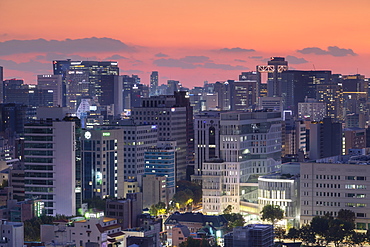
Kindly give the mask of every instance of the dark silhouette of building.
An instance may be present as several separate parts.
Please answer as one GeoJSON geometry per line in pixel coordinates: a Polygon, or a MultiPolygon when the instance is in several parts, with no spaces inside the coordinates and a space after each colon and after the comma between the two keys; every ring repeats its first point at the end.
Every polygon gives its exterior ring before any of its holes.
{"type": "Polygon", "coordinates": [[[7,138],[11,137],[15,137],[15,136],[23,133],[24,131],[24,125],[26,120],[26,116],[27,106],[22,104],[11,103],[8,103],[4,104],[0,104],[0,129],[1,135],[7,138]]]}
{"type": "Polygon", "coordinates": [[[157,89],[159,82],[159,80],[158,71],[152,71],[151,75],[150,76],[150,82],[149,95],[152,96],[157,95],[157,89]]]}
{"type": "Polygon", "coordinates": [[[342,127],[341,123],[337,122],[331,118],[324,118],[323,121],[317,122],[311,122],[309,129],[309,158],[313,160],[328,157],[336,156],[341,155],[342,149],[342,127]]]}
{"type": "Polygon", "coordinates": [[[3,68],[4,67],[0,66],[0,103],[3,103],[3,97],[4,99],[3,92],[3,88],[4,90],[3,85],[3,68]]]}
{"type": "Polygon", "coordinates": [[[281,76],[283,71],[289,70],[288,69],[288,62],[284,60],[286,59],[283,57],[271,57],[271,58],[267,65],[258,65],[257,68],[258,88],[257,92],[260,94],[261,92],[260,87],[262,83],[263,85],[262,78],[262,73],[267,73],[267,96],[272,97],[280,97],[282,93],[281,76]]]}
{"type": "Polygon", "coordinates": [[[312,98],[317,99],[317,86],[324,84],[331,84],[331,71],[322,70],[320,71],[312,71],[292,70],[288,70],[281,73],[281,82],[282,86],[281,95],[283,103],[283,108],[286,110],[292,110],[296,116],[297,112],[298,103],[305,102],[305,98],[312,98]]]}

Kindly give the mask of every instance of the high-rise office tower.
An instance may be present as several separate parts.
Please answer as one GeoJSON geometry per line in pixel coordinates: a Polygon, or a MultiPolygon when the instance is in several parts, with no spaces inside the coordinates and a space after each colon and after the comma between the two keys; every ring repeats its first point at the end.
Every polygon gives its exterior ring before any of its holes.
{"type": "Polygon", "coordinates": [[[149,95],[152,96],[157,95],[157,89],[159,82],[158,71],[153,71],[150,76],[150,84],[149,95]]]}
{"type": "Polygon", "coordinates": [[[180,82],[175,80],[167,80],[167,87],[166,94],[169,95],[173,95],[175,91],[176,92],[179,91],[181,86],[180,82]]]}
{"type": "MultiPolygon", "coordinates": [[[[181,107],[185,107],[186,109],[186,140],[187,148],[186,153],[188,164],[193,164],[194,160],[194,127],[193,112],[193,108],[190,104],[190,99],[187,91],[180,91],[178,92],[174,92],[174,96],[176,101],[176,105],[181,107]]],[[[187,175],[191,175],[194,173],[192,171],[192,173],[187,175]]],[[[192,170],[194,170],[194,166],[193,165],[192,170]]],[[[187,179],[191,178],[188,176],[187,179]]]]}
{"type": "Polygon", "coordinates": [[[24,144],[25,186],[25,194],[26,198],[38,198],[44,201],[47,215],[54,215],[58,214],[67,215],[76,215],[76,204],[77,194],[81,192],[81,188],[76,185],[76,173],[75,122],[71,121],[60,121],[48,119],[49,120],[40,120],[25,124],[24,144]]]}
{"type": "Polygon", "coordinates": [[[155,125],[139,124],[136,123],[131,119],[120,121],[120,127],[122,127],[124,131],[124,180],[128,179],[130,180],[137,179],[139,175],[143,175],[145,167],[144,160],[144,154],[147,149],[153,147],[157,145],[158,137],[158,126],[155,125]]]}
{"type": "Polygon", "coordinates": [[[0,130],[1,134],[0,135],[7,138],[15,137],[15,136],[23,133],[24,128],[24,124],[26,121],[26,114],[27,106],[22,104],[8,103],[6,104],[0,104],[0,130]]]}
{"type": "Polygon", "coordinates": [[[257,101],[257,81],[255,80],[244,80],[242,81],[231,81],[230,84],[230,102],[231,110],[244,110],[251,109],[255,108],[257,101]]]}
{"type": "Polygon", "coordinates": [[[337,122],[331,118],[324,118],[323,121],[317,122],[311,122],[309,129],[309,159],[314,160],[329,157],[340,155],[342,151],[342,127],[341,123],[337,122]]]}
{"type": "Polygon", "coordinates": [[[3,103],[4,96],[3,93],[3,79],[4,81],[3,74],[3,68],[4,67],[0,66],[0,103],[3,103]]]}
{"type": "Polygon", "coordinates": [[[341,85],[333,84],[319,84],[321,85],[317,85],[316,98],[319,102],[323,102],[325,104],[326,108],[326,116],[330,118],[332,118],[338,121],[343,121],[343,92],[342,87],[341,85]]]}
{"type": "Polygon", "coordinates": [[[104,198],[111,197],[126,197],[123,193],[124,171],[123,163],[124,153],[123,151],[124,135],[123,129],[118,127],[100,126],[90,130],[83,131],[81,137],[82,146],[81,153],[82,151],[83,189],[83,198],[86,199],[96,197],[104,198]]]}
{"type": "Polygon", "coordinates": [[[62,75],[38,75],[37,78],[37,85],[39,89],[42,89],[47,90],[53,94],[53,106],[62,106],[62,75]]]}
{"type": "Polygon", "coordinates": [[[24,84],[24,81],[20,79],[12,79],[8,80],[5,80],[3,86],[4,103],[13,103],[24,104],[28,106],[36,107],[41,106],[53,106],[53,92],[47,89],[39,88],[38,85],[28,84],[24,84]]]}
{"type": "Polygon", "coordinates": [[[148,86],[140,83],[140,78],[136,75],[128,76],[130,75],[124,75],[120,76],[115,76],[115,82],[114,100],[115,108],[114,106],[115,115],[121,114],[123,111],[130,110],[134,107],[139,107],[141,103],[141,99],[149,97],[149,90],[148,86]]]}
{"type": "Polygon", "coordinates": [[[319,102],[315,99],[310,98],[306,98],[304,102],[299,102],[298,105],[298,111],[297,109],[299,119],[308,119],[312,121],[321,121],[325,116],[326,118],[326,107],[325,103],[321,102],[319,102]]]}
{"type": "Polygon", "coordinates": [[[368,115],[369,108],[367,104],[369,92],[368,91],[369,89],[368,82],[364,75],[357,74],[353,75],[342,75],[334,74],[333,77],[333,81],[337,81],[338,84],[342,86],[343,94],[343,108],[344,118],[346,119],[348,115],[357,114],[363,115],[368,115]]]}
{"type": "Polygon", "coordinates": [[[142,103],[141,107],[134,107],[132,110],[132,117],[136,123],[140,125],[144,124],[151,125],[156,125],[158,129],[158,140],[171,140],[176,141],[177,154],[176,159],[176,180],[182,180],[186,178],[186,171],[188,163],[187,160],[188,149],[187,122],[187,110],[185,106],[180,106],[173,95],[160,95],[142,99],[142,103]]]}
{"type": "Polygon", "coordinates": [[[102,62],[94,61],[72,61],[68,59],[66,60],[61,60],[53,61],[53,67],[54,75],[62,75],[63,106],[68,106],[71,110],[76,110],[79,104],[80,99],[84,97],[90,97],[92,98],[102,105],[107,105],[114,104],[114,98],[112,94],[114,90],[114,76],[119,75],[118,63],[113,61],[106,61],[102,62]]]}
{"type": "Polygon", "coordinates": [[[286,71],[282,72],[281,76],[282,90],[282,98],[283,106],[284,110],[292,110],[295,116],[297,116],[297,111],[298,103],[305,102],[305,98],[311,98],[319,100],[317,97],[317,89],[318,85],[327,84],[332,84],[331,77],[331,71],[320,70],[322,71],[311,71],[291,70],[286,71]]]}
{"type": "Polygon", "coordinates": [[[216,94],[217,92],[218,98],[218,105],[221,110],[229,110],[231,109],[230,102],[230,90],[230,83],[228,82],[215,82],[213,86],[214,89],[213,89],[216,94]]]}
{"type": "MultiPolygon", "coordinates": [[[[262,77],[261,73],[267,73],[267,96],[272,97],[279,97],[282,95],[282,91],[281,78],[282,72],[288,70],[288,62],[284,60],[286,59],[283,57],[271,57],[270,61],[268,61],[268,65],[257,65],[258,86],[260,86],[262,82],[262,77]]],[[[257,91],[260,93],[261,89],[257,91]]]]}
{"type": "MultiPolygon", "coordinates": [[[[166,176],[166,198],[172,198],[175,193],[176,179],[175,180],[176,173],[175,175],[176,167],[176,141],[159,141],[157,146],[148,149],[145,153],[145,175],[154,175],[162,177],[162,176],[166,176]]],[[[168,203],[168,201],[165,202],[168,203]]]]}
{"type": "Polygon", "coordinates": [[[195,170],[194,168],[195,175],[193,179],[202,175],[202,166],[203,162],[211,160],[216,158],[220,158],[220,112],[216,111],[209,111],[205,112],[202,112],[198,115],[194,115],[194,132],[195,136],[194,140],[195,152],[195,170]]]}

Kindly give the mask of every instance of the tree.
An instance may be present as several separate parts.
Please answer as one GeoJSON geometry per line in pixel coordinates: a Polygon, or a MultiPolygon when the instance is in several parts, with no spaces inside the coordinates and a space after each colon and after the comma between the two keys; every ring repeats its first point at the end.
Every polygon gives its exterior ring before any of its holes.
{"type": "Polygon", "coordinates": [[[228,205],[223,211],[223,214],[231,214],[232,210],[232,205],[228,205]]]}
{"type": "Polygon", "coordinates": [[[337,218],[337,219],[341,220],[349,225],[345,227],[352,227],[352,229],[354,228],[355,224],[355,219],[356,217],[354,212],[350,210],[346,209],[341,209],[338,211],[337,218]]]}
{"type": "Polygon", "coordinates": [[[154,216],[163,215],[166,213],[166,204],[163,202],[159,202],[156,204],[151,205],[149,211],[150,215],[154,216]]]}
{"type": "Polygon", "coordinates": [[[180,243],[179,246],[180,247],[211,247],[211,246],[208,241],[204,238],[200,239],[193,239],[192,237],[188,237],[186,241],[180,243]]]}
{"type": "Polygon", "coordinates": [[[352,230],[348,237],[348,245],[351,246],[363,246],[363,244],[366,240],[366,234],[360,233],[353,231],[352,230]]]}
{"type": "Polygon", "coordinates": [[[52,224],[55,220],[66,219],[67,219],[66,216],[62,215],[58,215],[54,217],[52,216],[43,215],[39,217],[35,217],[29,220],[24,221],[24,237],[25,241],[40,241],[40,226],[43,224],[52,224]]]}
{"type": "Polygon", "coordinates": [[[176,192],[188,190],[190,190],[192,194],[192,198],[195,205],[196,204],[200,202],[202,198],[202,188],[199,184],[192,182],[184,180],[183,180],[176,182],[176,192]]]}
{"type": "Polygon", "coordinates": [[[193,195],[192,191],[188,189],[187,189],[183,191],[176,192],[173,198],[173,201],[176,203],[178,203],[179,207],[182,208],[186,207],[187,205],[193,202],[193,198],[192,200],[193,195]]]}
{"type": "Polygon", "coordinates": [[[311,225],[307,225],[309,224],[302,226],[299,230],[299,237],[303,242],[306,245],[308,245],[316,243],[316,239],[314,231],[312,229],[311,225]]]}
{"type": "Polygon", "coordinates": [[[279,220],[280,220],[283,218],[284,212],[278,205],[265,205],[260,213],[262,214],[261,219],[264,220],[270,221],[272,224],[273,226],[279,220]]]}
{"type": "Polygon", "coordinates": [[[282,227],[275,227],[274,230],[275,235],[278,239],[280,243],[283,238],[284,238],[286,231],[287,230],[282,227]]]}
{"type": "Polygon", "coordinates": [[[287,235],[287,238],[292,239],[293,239],[293,241],[294,243],[296,239],[299,238],[299,230],[293,227],[294,228],[290,228],[287,235]]]}
{"type": "Polygon", "coordinates": [[[232,213],[230,214],[223,214],[224,218],[228,221],[227,229],[225,230],[230,231],[234,230],[232,229],[238,226],[244,226],[245,222],[244,217],[239,213],[232,213]]]}

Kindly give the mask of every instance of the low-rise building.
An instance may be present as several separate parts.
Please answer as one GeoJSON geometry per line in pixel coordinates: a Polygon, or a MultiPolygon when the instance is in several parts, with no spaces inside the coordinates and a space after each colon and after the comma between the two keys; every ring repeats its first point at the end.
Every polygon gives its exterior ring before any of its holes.
{"type": "Polygon", "coordinates": [[[225,247],[270,247],[274,246],[274,234],[272,225],[258,224],[251,224],[246,226],[234,228],[233,232],[230,233],[224,236],[225,241],[224,244],[225,247]]]}
{"type": "Polygon", "coordinates": [[[172,228],[180,224],[187,227],[191,233],[197,232],[201,229],[205,227],[211,227],[214,237],[223,235],[227,226],[227,220],[221,215],[204,215],[201,213],[185,213],[181,214],[177,212],[168,217],[164,223],[165,229],[167,233],[167,238],[168,242],[172,242],[172,228]]]}
{"type": "Polygon", "coordinates": [[[95,244],[98,246],[108,246],[108,244],[116,244],[116,246],[123,246],[123,242],[125,238],[120,226],[115,218],[102,217],[100,218],[94,218],[81,220],[77,221],[63,220],[54,221],[52,225],[41,225],[41,241],[45,242],[45,246],[68,246],[72,244],[84,247],[91,246],[91,244],[95,244]]]}
{"type": "Polygon", "coordinates": [[[258,199],[259,211],[262,211],[263,207],[267,205],[276,205],[280,207],[284,211],[284,215],[288,225],[299,226],[299,222],[298,220],[300,213],[299,180],[299,175],[285,174],[278,173],[259,177],[258,180],[258,199]]]}
{"type": "Polygon", "coordinates": [[[0,227],[0,247],[23,247],[24,243],[24,228],[23,223],[17,222],[2,221],[0,227]]]}

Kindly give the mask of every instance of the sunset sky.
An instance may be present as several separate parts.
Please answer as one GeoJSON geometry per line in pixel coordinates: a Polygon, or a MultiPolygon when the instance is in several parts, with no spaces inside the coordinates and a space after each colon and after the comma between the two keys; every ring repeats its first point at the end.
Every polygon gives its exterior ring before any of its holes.
{"type": "Polygon", "coordinates": [[[122,74],[138,74],[144,84],[148,84],[151,71],[155,70],[159,71],[160,83],[165,83],[167,79],[179,80],[185,87],[200,86],[206,80],[210,82],[238,79],[240,72],[254,70],[256,65],[263,64],[272,56],[283,56],[287,58],[291,69],[317,70],[322,69],[331,70],[335,73],[350,74],[360,73],[370,77],[370,19],[368,15],[370,8],[370,0],[280,0],[181,0],[65,0],[61,1],[39,0],[0,0],[0,66],[4,67],[4,78],[24,78],[26,83],[36,83],[36,75],[52,73],[52,60],[70,58],[74,60],[117,60],[122,74]]]}

